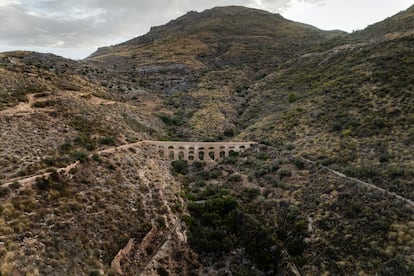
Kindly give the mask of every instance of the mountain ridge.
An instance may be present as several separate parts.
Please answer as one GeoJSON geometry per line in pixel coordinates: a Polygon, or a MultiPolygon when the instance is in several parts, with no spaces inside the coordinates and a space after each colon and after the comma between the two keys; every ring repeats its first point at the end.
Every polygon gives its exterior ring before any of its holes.
{"type": "Polygon", "coordinates": [[[411,19],[412,8],[363,31],[349,34],[324,32],[263,11],[233,7],[212,9],[199,13],[192,12],[152,31],[144,38],[136,38],[80,61],[32,52],[0,53],[0,275],[18,274],[113,275],[122,272],[126,275],[189,275],[231,273],[238,275],[294,275],[298,273],[314,275],[411,275],[414,271],[414,209],[396,198],[414,199],[414,131],[411,127],[414,123],[414,34],[410,25],[402,26],[411,19]],[[158,150],[143,146],[142,140],[209,141],[257,141],[258,145],[242,153],[233,153],[215,163],[175,161],[160,157],[158,150]],[[33,179],[30,186],[21,179],[33,179]]]}
{"type": "MultiPolygon", "coordinates": [[[[316,33],[326,33],[326,35],[336,36],[345,33],[340,31],[322,31],[313,26],[292,21],[284,18],[279,14],[275,14],[265,11],[237,6],[228,6],[224,7],[217,7],[212,9],[208,9],[202,12],[190,12],[161,26],[152,27],[148,33],[117,45],[113,45],[107,48],[112,50],[118,46],[140,44],[144,44],[160,38],[160,36],[168,39],[168,35],[177,35],[184,34],[197,36],[198,28],[202,28],[204,32],[211,30],[220,37],[224,35],[247,35],[250,31],[250,35],[254,35],[254,28],[258,29],[257,34],[270,36],[281,34],[281,28],[290,28],[295,25],[295,31],[304,30],[313,31],[316,33]],[[249,22],[247,17],[255,17],[254,22],[249,22]],[[244,25],[241,28],[236,25],[244,25]],[[261,22],[270,22],[261,24],[261,22]],[[281,24],[281,27],[276,27],[281,24]],[[226,33],[227,30],[231,33],[226,33]]],[[[99,50],[89,56],[92,57],[99,55],[99,50]]]]}

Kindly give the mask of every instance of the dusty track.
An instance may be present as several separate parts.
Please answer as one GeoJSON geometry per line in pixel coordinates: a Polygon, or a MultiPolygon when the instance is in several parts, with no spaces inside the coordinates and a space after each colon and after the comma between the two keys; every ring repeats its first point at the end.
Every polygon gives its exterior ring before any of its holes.
{"type": "Polygon", "coordinates": [[[370,183],[365,182],[359,179],[352,177],[350,177],[340,172],[334,170],[330,168],[317,163],[308,159],[302,157],[302,161],[303,160],[308,163],[313,164],[314,164],[331,173],[334,174],[339,177],[348,179],[358,184],[359,186],[376,190],[396,198],[401,201],[405,202],[406,204],[412,208],[414,208],[414,201],[411,200],[401,196],[393,192],[388,191],[382,188],[370,183]]]}
{"type": "Polygon", "coordinates": [[[25,115],[29,115],[35,113],[35,111],[32,107],[32,105],[35,101],[34,98],[34,94],[28,94],[27,97],[28,102],[21,102],[17,105],[9,108],[3,109],[5,110],[0,111],[0,116],[6,116],[25,115]]]}
{"type": "MultiPolygon", "coordinates": [[[[315,164],[319,166],[325,170],[338,176],[339,177],[348,179],[355,182],[359,185],[363,187],[374,189],[381,192],[396,198],[408,204],[412,208],[414,208],[414,201],[411,200],[392,192],[386,190],[373,184],[365,182],[361,180],[351,177],[347,176],[340,172],[334,170],[310,160],[303,157],[302,158],[304,161],[311,164],[315,164]]],[[[49,177],[52,172],[46,172],[47,169],[39,173],[38,174],[26,177],[10,179],[6,182],[0,186],[1,187],[6,187],[15,182],[19,182],[22,187],[23,188],[34,183],[37,178],[42,177],[49,177]]],[[[151,141],[141,141],[133,143],[126,144],[115,147],[105,149],[95,152],[100,155],[104,153],[111,153],[115,152],[119,150],[140,146],[147,143],[151,143],[151,141]]],[[[58,172],[67,174],[72,169],[77,167],[81,162],[77,161],[67,166],[62,168],[48,168],[51,169],[56,169],[58,172]]],[[[22,103],[22,110],[25,110],[30,103],[33,99],[33,94],[29,97],[29,103],[22,103]]],[[[91,158],[92,154],[87,157],[91,158]]]]}
{"type": "MultiPolygon", "coordinates": [[[[35,175],[25,177],[9,179],[9,180],[0,186],[1,187],[6,187],[13,183],[18,182],[21,186],[22,189],[35,183],[37,178],[48,177],[51,175],[51,172],[47,170],[56,169],[57,172],[66,174],[70,172],[70,170],[75,168],[81,163],[78,161],[70,164],[64,167],[60,168],[53,168],[53,167],[43,170],[35,175]]],[[[104,149],[97,152],[96,153],[100,155],[104,153],[112,153],[118,150],[126,149],[142,145],[144,141],[140,141],[135,143],[127,144],[111,148],[104,149]]],[[[87,157],[91,158],[93,154],[91,154],[87,157]]]]}

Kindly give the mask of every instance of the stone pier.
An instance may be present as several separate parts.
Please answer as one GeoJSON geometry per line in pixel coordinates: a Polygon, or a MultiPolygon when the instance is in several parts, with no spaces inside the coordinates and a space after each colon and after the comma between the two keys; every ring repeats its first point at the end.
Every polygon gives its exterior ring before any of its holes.
{"type": "Polygon", "coordinates": [[[254,142],[186,142],[164,141],[144,141],[144,143],[154,147],[159,154],[161,158],[173,161],[176,160],[186,160],[190,162],[197,161],[212,162],[216,162],[218,159],[229,156],[231,152],[242,152],[249,148],[256,143],[254,142]]]}

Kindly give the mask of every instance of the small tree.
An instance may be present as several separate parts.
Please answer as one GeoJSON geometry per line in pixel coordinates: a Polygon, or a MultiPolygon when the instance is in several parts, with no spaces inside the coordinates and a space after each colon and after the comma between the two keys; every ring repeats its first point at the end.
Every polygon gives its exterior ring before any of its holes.
{"type": "Polygon", "coordinates": [[[176,160],[171,162],[172,168],[173,173],[177,174],[181,174],[184,175],[188,174],[189,170],[188,169],[188,162],[185,160],[176,160]]]}

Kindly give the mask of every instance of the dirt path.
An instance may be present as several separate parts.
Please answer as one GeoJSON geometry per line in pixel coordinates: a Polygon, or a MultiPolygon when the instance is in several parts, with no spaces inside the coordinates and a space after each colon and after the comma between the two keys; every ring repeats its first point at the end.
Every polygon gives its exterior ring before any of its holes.
{"type": "Polygon", "coordinates": [[[101,98],[94,96],[90,96],[89,101],[90,102],[95,105],[112,105],[118,103],[118,102],[111,100],[109,100],[101,98]]]}
{"type": "Polygon", "coordinates": [[[35,113],[35,111],[32,107],[32,104],[35,102],[34,97],[35,94],[27,94],[26,97],[28,101],[29,102],[21,102],[16,106],[11,107],[0,111],[0,115],[6,116],[23,115],[27,115],[35,113]]]}
{"type": "MultiPolygon", "coordinates": [[[[33,103],[40,102],[45,99],[40,100],[36,100],[35,95],[39,93],[32,93],[30,94],[26,94],[27,102],[21,102],[15,106],[10,107],[0,111],[0,116],[7,116],[26,115],[30,115],[35,113],[39,111],[50,111],[53,109],[45,108],[33,108],[33,103]]],[[[90,95],[89,96],[88,101],[95,105],[112,105],[118,103],[115,101],[109,100],[90,95]]],[[[65,94],[69,94],[81,97],[86,95],[79,95],[70,91],[65,91],[65,94]]]]}
{"type": "MultiPolygon", "coordinates": [[[[47,178],[52,174],[46,170],[54,169],[55,168],[48,168],[43,170],[35,175],[25,177],[9,179],[5,183],[0,186],[1,188],[6,187],[15,182],[17,182],[21,185],[21,189],[25,188],[35,183],[36,179],[44,177],[47,178]]],[[[104,153],[112,153],[122,149],[126,149],[142,145],[144,141],[136,142],[135,143],[127,144],[111,148],[101,150],[95,153],[100,155],[104,153]]],[[[77,167],[81,163],[78,161],[70,164],[64,167],[55,169],[57,172],[68,174],[70,170],[77,167]]],[[[87,157],[91,158],[93,154],[91,154],[87,157]]]]}
{"type": "MultiPolygon", "coordinates": [[[[17,182],[21,185],[20,189],[24,189],[34,184],[37,178],[48,178],[51,174],[53,172],[44,172],[39,174],[23,178],[17,178],[9,180],[5,183],[0,186],[1,187],[7,187],[11,184],[15,182],[17,182]]],[[[72,169],[78,166],[81,163],[77,161],[65,167],[56,169],[57,172],[67,174],[72,169]]]]}
{"type": "MultiPolygon", "coordinates": [[[[408,199],[393,192],[390,192],[382,188],[370,183],[365,182],[361,180],[351,177],[347,176],[340,172],[334,170],[330,168],[317,163],[311,160],[301,157],[304,161],[311,164],[315,164],[328,171],[342,178],[345,178],[353,181],[357,183],[361,186],[374,189],[381,192],[396,198],[407,203],[410,207],[414,208],[414,201],[408,199]]],[[[33,184],[37,178],[42,177],[49,177],[52,172],[43,172],[36,175],[31,176],[22,178],[17,178],[6,180],[7,182],[1,185],[0,187],[6,187],[13,183],[17,181],[22,185],[22,187],[33,184]]],[[[104,149],[97,152],[96,153],[100,155],[104,153],[112,153],[121,150],[143,145],[149,141],[140,141],[134,143],[121,145],[116,147],[104,149]]],[[[65,167],[56,169],[59,172],[68,173],[72,169],[79,165],[79,161],[74,162],[65,167]]],[[[25,105],[30,105],[30,102],[33,102],[33,93],[30,98],[29,103],[25,103],[25,105]]],[[[142,179],[146,179],[148,178],[142,174],[138,176],[142,179]]],[[[21,106],[22,110],[24,110],[28,107],[21,106]]],[[[169,206],[166,206],[169,212],[171,211],[169,206]]],[[[163,197],[162,191],[159,196],[163,197]]],[[[91,158],[92,154],[87,157],[91,158]]]]}
{"type": "Polygon", "coordinates": [[[148,275],[149,271],[147,270],[153,270],[154,266],[155,268],[157,266],[153,263],[157,263],[156,258],[165,253],[167,253],[168,247],[167,249],[167,244],[170,239],[172,239],[173,235],[177,233],[176,232],[181,222],[181,218],[178,218],[175,223],[169,230],[162,241],[154,251],[153,253],[144,264],[143,268],[140,272],[143,274],[148,275]]]}
{"type": "MultiPolygon", "coordinates": [[[[144,163],[140,163],[140,168],[137,172],[140,185],[143,189],[141,192],[143,206],[146,211],[146,219],[151,222],[152,228],[141,241],[130,241],[117,255],[113,260],[111,264],[112,268],[120,275],[128,274],[129,270],[140,271],[135,275],[154,275],[162,260],[168,260],[173,248],[177,248],[177,244],[186,240],[186,235],[181,225],[181,217],[172,211],[171,205],[176,203],[173,196],[176,192],[175,187],[168,175],[160,173],[167,168],[156,160],[151,158],[146,158],[144,163]],[[133,268],[127,266],[123,267],[122,263],[127,263],[129,259],[133,259],[135,263],[141,264],[133,268]],[[158,225],[162,217],[165,225],[158,225]],[[151,248],[151,253],[147,250],[151,248]],[[153,183],[157,183],[155,187],[153,183]]],[[[108,149],[104,151],[106,153],[124,149],[132,145],[128,144],[117,148],[108,149]]],[[[133,144],[134,145],[145,143],[145,141],[133,144]]]]}
{"type": "MultiPolygon", "coordinates": [[[[0,186],[1,188],[6,187],[15,182],[19,182],[21,189],[33,184],[37,178],[45,177],[49,177],[52,173],[47,170],[55,169],[59,172],[67,174],[72,169],[77,167],[81,163],[78,161],[70,164],[64,167],[60,168],[54,168],[52,167],[44,169],[40,171],[35,175],[3,180],[7,181],[0,186]]],[[[134,143],[126,144],[110,148],[107,148],[88,155],[88,158],[90,158],[95,154],[99,154],[99,155],[107,153],[113,153],[120,150],[127,149],[140,146],[149,142],[144,140],[145,141],[139,141],[134,143]]]]}
{"type": "Polygon", "coordinates": [[[305,162],[319,166],[325,170],[326,170],[342,178],[345,178],[350,180],[354,182],[363,187],[370,188],[379,191],[388,195],[396,198],[404,202],[411,207],[414,208],[414,201],[411,200],[401,196],[393,192],[388,191],[382,188],[370,183],[365,182],[356,178],[350,177],[340,172],[334,170],[328,167],[322,165],[310,160],[303,157],[302,158],[305,162]]]}

